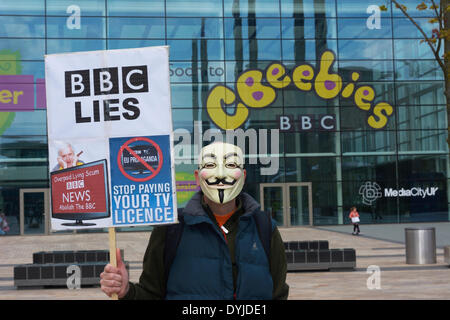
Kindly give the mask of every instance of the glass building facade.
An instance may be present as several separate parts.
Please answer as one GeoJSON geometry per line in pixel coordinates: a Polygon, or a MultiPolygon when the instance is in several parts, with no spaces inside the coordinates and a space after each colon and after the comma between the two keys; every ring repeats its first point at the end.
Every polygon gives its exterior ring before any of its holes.
{"type": "MultiPolygon", "coordinates": [[[[388,223],[450,221],[449,196],[450,170],[443,74],[427,44],[420,43],[421,34],[399,9],[389,6],[387,11],[380,11],[376,1],[357,0],[118,0],[1,0],[0,5],[0,156],[0,209],[6,214],[10,227],[8,234],[48,233],[48,161],[44,81],[45,77],[44,54],[168,45],[170,49],[170,71],[177,181],[179,185],[178,202],[181,207],[194,191],[182,188],[194,180],[195,156],[201,146],[221,137],[241,144],[248,156],[246,160],[247,180],[244,190],[254,196],[281,226],[341,224],[349,222],[348,213],[351,206],[357,206],[363,223],[388,223]],[[20,86],[25,86],[34,99],[26,106],[21,106],[20,86]],[[23,75],[19,83],[12,83],[6,75],[23,75]]],[[[417,1],[404,0],[409,13],[429,34],[434,27],[429,21],[432,11],[416,11],[417,1]]]]}

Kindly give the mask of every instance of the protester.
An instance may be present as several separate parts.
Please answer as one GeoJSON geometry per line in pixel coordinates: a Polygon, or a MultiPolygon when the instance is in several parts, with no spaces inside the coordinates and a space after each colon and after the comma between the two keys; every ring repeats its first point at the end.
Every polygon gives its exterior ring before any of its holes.
{"type": "Polygon", "coordinates": [[[360,221],[359,214],[356,207],[352,207],[350,210],[349,218],[351,219],[353,226],[353,230],[352,234],[354,235],[358,235],[360,232],[359,223],[360,221]]]}
{"type": "Polygon", "coordinates": [[[101,289],[110,297],[114,292],[122,299],[216,299],[220,300],[243,299],[288,299],[289,287],[286,283],[286,274],[287,268],[284,245],[274,221],[265,213],[270,243],[267,253],[262,230],[260,205],[249,195],[242,190],[247,172],[243,168],[244,158],[241,149],[231,144],[217,142],[202,148],[199,159],[199,169],[195,171],[196,182],[202,188],[190,200],[180,215],[181,236],[171,264],[167,264],[167,247],[173,237],[174,226],[158,226],[153,231],[144,257],[142,274],[138,283],[131,283],[119,250],[117,250],[117,267],[108,264],[101,275],[101,289]]]}

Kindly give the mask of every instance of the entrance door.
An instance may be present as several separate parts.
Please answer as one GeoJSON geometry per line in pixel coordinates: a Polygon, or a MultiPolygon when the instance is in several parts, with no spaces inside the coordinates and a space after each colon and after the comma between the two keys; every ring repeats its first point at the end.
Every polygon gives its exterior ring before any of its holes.
{"type": "Polygon", "coordinates": [[[40,189],[20,189],[20,235],[41,234],[49,234],[49,218],[50,214],[49,205],[49,189],[44,188],[40,189]]]}
{"type": "Polygon", "coordinates": [[[313,226],[313,220],[312,187],[312,182],[298,182],[294,183],[266,183],[260,184],[260,190],[261,208],[271,213],[278,226],[288,227],[293,226],[308,225],[313,226]]]}

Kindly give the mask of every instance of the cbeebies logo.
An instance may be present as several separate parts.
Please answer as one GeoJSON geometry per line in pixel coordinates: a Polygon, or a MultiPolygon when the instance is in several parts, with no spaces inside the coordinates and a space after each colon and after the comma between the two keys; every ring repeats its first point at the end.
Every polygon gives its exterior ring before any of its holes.
{"type": "MultiPolygon", "coordinates": [[[[302,92],[308,92],[313,91],[320,99],[329,100],[339,97],[352,100],[359,109],[368,112],[367,123],[372,129],[382,129],[387,125],[389,118],[393,113],[393,108],[388,102],[380,101],[375,103],[376,93],[373,87],[369,85],[362,85],[357,83],[361,75],[357,72],[351,72],[351,79],[343,80],[340,74],[331,72],[337,57],[333,51],[325,50],[321,56],[318,66],[314,67],[306,63],[298,65],[289,72],[281,62],[273,62],[264,70],[252,69],[244,71],[237,79],[234,90],[222,84],[215,85],[209,92],[206,102],[207,113],[212,121],[220,128],[234,130],[243,125],[248,118],[251,109],[258,109],[268,107],[276,100],[278,91],[288,87],[293,87],[302,92]],[[235,105],[235,112],[231,115],[225,111],[225,106],[235,105]]],[[[292,119],[279,117],[281,125],[291,124],[292,119]]]]}

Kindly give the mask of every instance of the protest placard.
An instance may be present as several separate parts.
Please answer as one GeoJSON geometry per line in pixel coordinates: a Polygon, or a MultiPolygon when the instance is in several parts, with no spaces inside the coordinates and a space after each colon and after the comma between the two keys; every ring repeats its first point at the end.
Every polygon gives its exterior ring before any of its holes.
{"type": "Polygon", "coordinates": [[[47,55],[45,59],[49,165],[51,184],[52,213],[51,224],[52,230],[65,230],[177,223],[176,191],[173,154],[172,121],[170,98],[169,63],[168,46],[131,49],[97,51],[47,55]]]}

